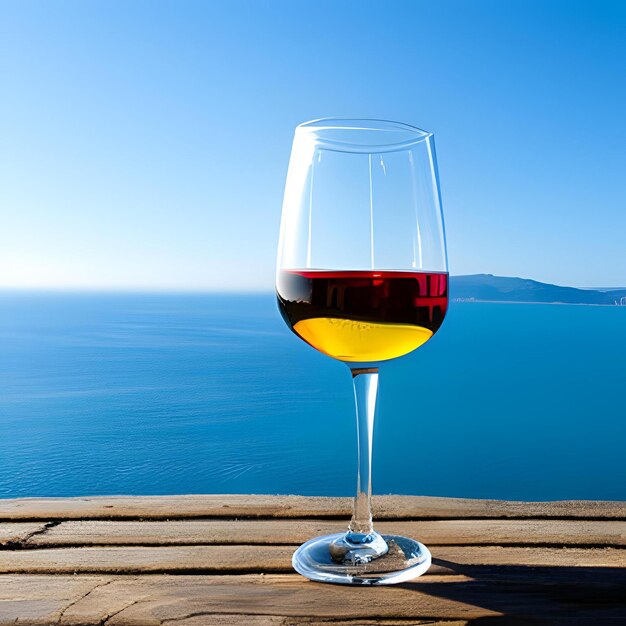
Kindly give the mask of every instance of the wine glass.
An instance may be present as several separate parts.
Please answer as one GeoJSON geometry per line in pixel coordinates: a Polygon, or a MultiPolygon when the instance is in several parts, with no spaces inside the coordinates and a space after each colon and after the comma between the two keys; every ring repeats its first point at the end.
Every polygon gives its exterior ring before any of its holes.
{"type": "Polygon", "coordinates": [[[373,529],[370,501],[373,430],[380,363],[407,354],[428,341],[442,324],[448,304],[448,281],[445,239],[433,134],[402,123],[364,119],[322,119],[301,124],[296,128],[285,189],[278,254],[276,286],[278,305],[285,322],[297,336],[321,352],[348,365],[352,373],[356,406],[358,449],[357,493],[348,532],[315,538],[300,546],[293,556],[293,566],[300,574],[317,581],[351,584],[393,584],[422,575],[432,563],[429,550],[416,540],[393,535],[381,535],[373,529]]]}

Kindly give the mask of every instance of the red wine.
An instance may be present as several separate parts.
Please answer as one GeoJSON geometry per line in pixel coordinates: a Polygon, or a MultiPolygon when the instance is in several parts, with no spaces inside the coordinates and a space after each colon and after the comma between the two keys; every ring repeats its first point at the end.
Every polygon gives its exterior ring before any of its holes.
{"type": "Polygon", "coordinates": [[[380,271],[287,270],[279,272],[277,283],[277,297],[282,316],[295,333],[318,350],[342,361],[355,362],[370,362],[390,359],[408,353],[426,342],[442,324],[448,305],[448,273],[380,271]]]}

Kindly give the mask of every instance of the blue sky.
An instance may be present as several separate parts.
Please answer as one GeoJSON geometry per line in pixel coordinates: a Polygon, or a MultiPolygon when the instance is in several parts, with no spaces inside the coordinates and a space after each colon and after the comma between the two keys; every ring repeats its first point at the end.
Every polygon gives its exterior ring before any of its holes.
{"type": "Polygon", "coordinates": [[[486,272],[580,286],[626,286],[626,2],[532,0],[397,2],[204,1],[10,2],[0,1],[0,285],[107,288],[268,290],[272,288],[281,199],[294,126],[303,121],[328,116],[385,118],[408,122],[436,133],[452,274],[486,272]]]}

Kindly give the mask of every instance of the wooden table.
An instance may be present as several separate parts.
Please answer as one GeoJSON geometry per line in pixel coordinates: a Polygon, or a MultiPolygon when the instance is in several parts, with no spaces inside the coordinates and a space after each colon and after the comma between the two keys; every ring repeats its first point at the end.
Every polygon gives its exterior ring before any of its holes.
{"type": "Polygon", "coordinates": [[[0,500],[0,624],[84,624],[106,626],[162,624],[170,626],[229,625],[264,626],[311,624],[341,626],[434,624],[496,626],[507,624],[592,624],[596,626],[626,624],[626,503],[594,502],[525,503],[438,498],[385,496],[374,498],[379,530],[417,537],[431,548],[433,565],[427,574],[413,582],[391,587],[347,587],[309,582],[292,571],[289,563],[294,548],[306,539],[345,528],[351,502],[347,499],[311,498],[292,496],[219,496],[117,497],[0,500]]]}

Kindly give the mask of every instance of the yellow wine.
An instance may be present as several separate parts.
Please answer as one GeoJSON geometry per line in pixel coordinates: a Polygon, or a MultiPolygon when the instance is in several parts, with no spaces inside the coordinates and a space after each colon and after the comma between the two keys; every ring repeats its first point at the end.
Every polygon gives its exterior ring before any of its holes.
{"type": "Polygon", "coordinates": [[[327,317],[304,319],[296,323],[293,329],[299,336],[319,351],[339,360],[350,362],[367,362],[392,359],[408,353],[425,343],[434,333],[420,326],[401,324],[377,323],[327,317]]]}
{"type": "Polygon", "coordinates": [[[342,361],[363,363],[388,360],[409,353],[429,340],[442,323],[447,307],[447,273],[372,271],[281,271],[276,285],[279,307],[286,322],[299,337],[321,352],[342,361]]]}

